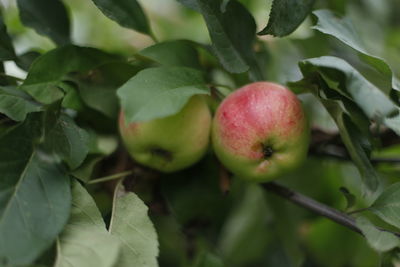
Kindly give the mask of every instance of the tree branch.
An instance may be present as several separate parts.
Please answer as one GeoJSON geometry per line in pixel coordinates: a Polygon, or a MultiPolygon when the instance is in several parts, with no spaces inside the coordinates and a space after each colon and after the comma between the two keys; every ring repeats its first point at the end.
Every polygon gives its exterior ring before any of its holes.
{"type": "MultiPolygon", "coordinates": [[[[283,186],[272,182],[261,184],[266,190],[284,198],[292,202],[297,205],[305,208],[312,211],[333,221],[348,228],[353,231],[358,233],[362,235],[361,231],[357,226],[354,218],[346,214],[308,197],[283,186]]],[[[392,232],[384,229],[378,228],[379,230],[389,232],[399,237],[400,237],[400,233],[392,232]]]]}

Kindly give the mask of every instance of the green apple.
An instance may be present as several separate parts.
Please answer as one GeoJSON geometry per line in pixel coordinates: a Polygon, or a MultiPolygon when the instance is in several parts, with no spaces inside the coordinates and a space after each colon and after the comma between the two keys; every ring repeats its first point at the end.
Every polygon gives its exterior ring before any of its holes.
{"type": "Polygon", "coordinates": [[[309,139],[309,128],[300,101],[291,91],[280,85],[268,82],[256,82],[243,87],[228,95],[218,108],[213,120],[212,133],[213,148],[218,158],[227,169],[238,176],[248,180],[259,182],[272,180],[285,172],[293,169],[300,164],[307,154],[309,139]]]}
{"type": "Polygon", "coordinates": [[[147,121],[127,124],[125,120],[123,111],[120,113],[119,126],[121,136],[128,151],[132,158],[143,165],[156,169],[163,172],[174,172],[188,167],[198,161],[205,153],[209,145],[211,124],[212,120],[211,114],[204,96],[200,95],[196,95],[191,98],[181,111],[174,115],[158,119],[147,121]]]}

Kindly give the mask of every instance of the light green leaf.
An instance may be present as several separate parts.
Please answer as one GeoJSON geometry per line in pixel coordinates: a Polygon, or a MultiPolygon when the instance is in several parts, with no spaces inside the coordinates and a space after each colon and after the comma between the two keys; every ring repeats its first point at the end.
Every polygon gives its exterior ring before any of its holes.
{"type": "Polygon", "coordinates": [[[109,229],[110,233],[119,239],[122,243],[121,253],[118,261],[117,266],[122,267],[138,266],[147,267],[158,266],[157,260],[158,252],[159,254],[158,245],[157,234],[153,225],[148,216],[148,208],[133,192],[125,193],[121,183],[120,183],[115,191],[112,216],[109,229]]]}
{"type": "Polygon", "coordinates": [[[124,27],[130,28],[139,32],[146,34],[151,35],[150,27],[144,12],[139,3],[135,0],[92,0],[99,9],[109,18],[115,21],[119,24],[124,27]]]}
{"type": "Polygon", "coordinates": [[[371,211],[377,215],[382,219],[388,223],[400,228],[400,183],[395,183],[386,188],[384,192],[379,196],[370,208],[371,211]]]}
{"type": "Polygon", "coordinates": [[[106,226],[98,209],[94,201],[88,192],[75,180],[72,185],[72,204],[71,215],[67,224],[60,236],[57,245],[57,258],[54,267],[87,266],[109,267],[114,266],[118,258],[120,244],[118,240],[107,232],[106,226]]]}
{"type": "Polygon", "coordinates": [[[267,25],[258,35],[265,35],[270,34],[274,36],[280,37],[285,36],[293,32],[304,20],[311,11],[313,5],[316,0],[307,0],[303,1],[291,0],[274,0],[272,4],[272,8],[269,16],[269,20],[267,25]]]}
{"type": "Polygon", "coordinates": [[[17,0],[20,16],[22,21],[25,25],[34,29],[40,34],[50,37],[55,43],[60,45],[70,43],[70,26],[67,11],[61,0],[36,0],[33,2],[29,0],[17,0]]]}
{"type": "Polygon", "coordinates": [[[29,113],[33,112],[37,112],[42,109],[41,105],[34,102],[28,95],[21,91],[15,88],[7,87],[0,87],[0,113],[4,114],[13,120],[18,121],[23,121],[29,113]]]}
{"type": "Polygon", "coordinates": [[[312,13],[318,18],[318,22],[313,28],[321,32],[332,36],[338,39],[347,45],[354,49],[360,53],[360,58],[373,67],[384,76],[387,81],[387,85],[386,88],[381,88],[385,94],[389,95],[392,88],[400,92],[400,87],[397,79],[394,75],[389,65],[381,58],[376,56],[369,53],[364,46],[353,25],[349,19],[345,18],[339,18],[334,15],[331,11],[327,10],[317,10],[312,13]]]}
{"type": "Polygon", "coordinates": [[[25,123],[5,134],[0,140],[0,258],[0,262],[7,262],[11,265],[17,265],[30,264],[42,253],[49,248],[63,228],[68,219],[71,201],[69,177],[63,168],[49,156],[36,149],[35,143],[40,134],[40,116],[28,116],[25,123]]]}
{"type": "Polygon", "coordinates": [[[169,116],[178,113],[192,96],[198,94],[209,94],[209,90],[206,86],[200,71],[184,67],[160,67],[156,68],[151,68],[141,71],[118,89],[117,94],[120,99],[122,108],[128,122],[143,121],[169,116]]]}
{"type": "Polygon", "coordinates": [[[377,251],[382,252],[388,251],[400,245],[400,241],[399,237],[398,237],[393,234],[379,229],[374,226],[369,220],[364,217],[359,217],[356,221],[357,226],[360,228],[363,234],[366,238],[370,246],[377,251]]]}

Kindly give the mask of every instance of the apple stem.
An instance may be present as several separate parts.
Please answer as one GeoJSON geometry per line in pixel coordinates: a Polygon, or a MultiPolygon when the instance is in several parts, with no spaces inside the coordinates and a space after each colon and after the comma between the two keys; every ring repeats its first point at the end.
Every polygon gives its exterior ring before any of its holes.
{"type": "Polygon", "coordinates": [[[103,177],[91,180],[88,182],[86,183],[89,184],[94,184],[108,181],[121,178],[131,174],[133,173],[133,170],[129,170],[131,171],[127,171],[103,177]]]}
{"type": "MultiPolygon", "coordinates": [[[[312,211],[333,221],[348,228],[353,231],[358,233],[362,235],[362,232],[358,226],[357,226],[354,218],[340,211],[330,207],[313,199],[292,190],[283,186],[273,182],[261,184],[266,190],[275,194],[292,202],[297,205],[312,211]]],[[[389,232],[399,237],[400,237],[400,233],[386,230],[377,227],[379,230],[389,232]]]]}

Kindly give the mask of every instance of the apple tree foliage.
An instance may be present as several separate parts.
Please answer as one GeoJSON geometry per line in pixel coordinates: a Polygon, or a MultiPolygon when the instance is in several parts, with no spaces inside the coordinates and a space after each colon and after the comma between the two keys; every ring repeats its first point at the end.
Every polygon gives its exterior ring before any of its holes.
{"type": "Polygon", "coordinates": [[[400,79],[400,21],[398,15],[400,4],[397,0],[374,1],[312,0],[159,0],[155,1],[121,0],[64,1],[56,0],[2,0],[0,19],[0,266],[97,266],[101,267],[148,266],[387,266],[400,263],[400,137],[400,79]],[[117,121],[120,108],[125,109],[127,120],[133,122],[160,118],[177,113],[194,94],[208,95],[212,111],[224,96],[245,84],[261,80],[268,80],[284,84],[296,93],[302,101],[312,128],[312,139],[307,160],[297,171],[281,176],[276,182],[313,198],[322,209],[328,205],[353,222],[356,233],[304,208],[298,207],[255,184],[249,184],[235,177],[229,178],[217,161],[211,149],[201,161],[188,169],[173,174],[161,174],[133,163],[123,147],[118,134],[117,121]]]}

